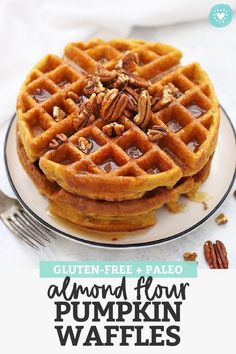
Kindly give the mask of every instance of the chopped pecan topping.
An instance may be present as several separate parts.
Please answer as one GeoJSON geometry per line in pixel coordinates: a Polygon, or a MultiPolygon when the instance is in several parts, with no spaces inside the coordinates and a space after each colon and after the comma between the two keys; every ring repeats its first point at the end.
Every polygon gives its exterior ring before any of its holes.
{"type": "Polygon", "coordinates": [[[101,104],[100,113],[102,119],[109,122],[112,122],[120,118],[124,111],[126,107],[128,101],[128,97],[123,93],[118,93],[120,92],[116,89],[112,89],[107,92],[104,97],[101,104]]]}
{"type": "Polygon", "coordinates": [[[95,75],[100,78],[101,83],[105,85],[105,86],[113,82],[114,82],[118,75],[118,72],[114,70],[110,71],[102,67],[97,67],[96,72],[95,70],[95,75]]]}
{"type": "Polygon", "coordinates": [[[64,119],[66,115],[66,114],[60,107],[56,106],[54,106],[53,109],[53,118],[54,118],[56,122],[58,122],[64,119]]]}
{"type": "Polygon", "coordinates": [[[74,92],[72,91],[68,91],[67,95],[67,99],[68,98],[72,99],[75,103],[79,103],[81,101],[81,97],[74,92]]]}
{"type": "Polygon", "coordinates": [[[166,135],[168,134],[167,128],[161,126],[155,125],[153,125],[151,129],[148,129],[147,134],[149,140],[154,142],[157,141],[162,138],[166,135]]]}
{"type": "Polygon", "coordinates": [[[205,258],[210,268],[215,269],[227,269],[228,267],[228,263],[227,252],[223,242],[222,242],[218,240],[214,243],[210,241],[205,242],[204,247],[204,252],[205,258]]]}
{"type": "Polygon", "coordinates": [[[151,118],[152,113],[151,112],[151,105],[150,98],[149,94],[147,90],[143,90],[141,94],[138,101],[138,113],[134,118],[134,123],[138,125],[142,129],[144,129],[148,124],[151,118]]]}
{"type": "Polygon", "coordinates": [[[116,88],[121,90],[122,89],[128,85],[130,79],[128,75],[124,73],[120,73],[116,79],[112,84],[112,88],[116,88]]]}
{"type": "Polygon", "coordinates": [[[191,252],[188,252],[184,253],[183,257],[185,261],[196,261],[197,256],[198,256],[196,252],[190,253],[191,252]]]}
{"type": "Polygon", "coordinates": [[[105,89],[102,84],[99,77],[91,75],[89,75],[85,81],[85,86],[83,90],[85,94],[86,95],[90,95],[94,93],[99,93],[104,91],[105,89]]]}
{"type": "Polygon", "coordinates": [[[165,85],[163,89],[162,103],[162,105],[166,105],[171,102],[173,98],[172,93],[172,91],[170,87],[168,86],[170,85],[165,85]]]}
{"type": "Polygon", "coordinates": [[[77,130],[88,125],[96,119],[98,108],[96,100],[96,95],[97,94],[93,93],[88,100],[84,101],[79,107],[79,111],[73,121],[73,126],[75,130],[77,130]]]}
{"type": "Polygon", "coordinates": [[[120,69],[125,68],[123,69],[129,70],[133,68],[134,67],[134,63],[137,64],[139,64],[139,58],[138,53],[134,52],[127,51],[123,56],[117,63],[115,67],[116,69],[120,69]]]}
{"type": "Polygon", "coordinates": [[[178,97],[179,90],[171,83],[166,84],[168,85],[164,85],[164,86],[161,94],[159,98],[158,95],[152,99],[152,108],[153,112],[155,112],[161,109],[169,104],[177,97],[178,97]]]}
{"type": "Polygon", "coordinates": [[[128,73],[130,77],[129,81],[129,85],[135,88],[145,89],[146,88],[151,85],[150,84],[146,79],[145,81],[145,79],[134,74],[128,73]]]}
{"type": "Polygon", "coordinates": [[[218,225],[222,225],[228,222],[228,220],[226,216],[222,213],[218,215],[215,219],[215,220],[218,225]]]}
{"type": "Polygon", "coordinates": [[[67,136],[64,134],[57,134],[54,139],[52,139],[51,143],[50,141],[49,148],[51,149],[55,149],[59,147],[60,145],[68,140],[67,136]]]}
{"type": "Polygon", "coordinates": [[[116,123],[117,122],[112,122],[112,123],[105,125],[102,129],[103,133],[104,133],[110,137],[121,136],[125,129],[124,125],[116,123]]]}
{"type": "Polygon", "coordinates": [[[93,146],[92,142],[87,139],[83,137],[80,137],[78,141],[78,146],[80,150],[86,153],[89,153],[93,146]]]}

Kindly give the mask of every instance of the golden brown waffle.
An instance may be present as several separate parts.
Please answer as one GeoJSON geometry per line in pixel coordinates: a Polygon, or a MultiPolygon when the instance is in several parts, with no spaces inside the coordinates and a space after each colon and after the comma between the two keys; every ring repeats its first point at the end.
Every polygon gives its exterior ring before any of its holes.
{"type": "Polygon", "coordinates": [[[62,189],[55,183],[49,182],[39,168],[37,164],[30,162],[18,135],[17,144],[18,155],[23,166],[41,193],[45,194],[49,199],[49,210],[54,214],[77,224],[83,227],[99,231],[113,231],[115,226],[115,231],[132,231],[149,227],[155,224],[156,220],[156,210],[165,204],[177,202],[181,194],[185,194],[198,187],[202,184],[209,175],[211,159],[194,178],[188,177],[179,181],[175,187],[171,189],[160,187],[150,192],[147,192],[141,199],[119,202],[97,201],[87,198],[76,196],[62,189]]]}
{"type": "Polygon", "coordinates": [[[219,122],[219,111],[216,97],[208,77],[198,64],[191,64],[182,68],[177,68],[182,52],[172,47],[157,43],[150,43],[143,41],[118,39],[107,42],[95,39],[85,43],[80,42],[67,45],[65,49],[65,57],[61,59],[52,55],[47,56],[30,72],[19,94],[17,105],[19,132],[27,154],[32,162],[40,158],[39,165],[49,180],[55,181],[64,189],[74,194],[94,199],[111,200],[122,200],[141,198],[146,192],[161,186],[172,187],[182,177],[191,176],[199,172],[207,162],[214,151],[217,137],[219,122]],[[117,109],[120,114],[115,115],[103,104],[107,96],[98,103],[101,98],[100,92],[88,95],[88,74],[102,81],[105,88],[105,94],[115,93],[117,82],[111,85],[103,77],[115,71],[119,72],[119,78],[127,76],[137,84],[131,87],[124,85],[119,88],[120,106],[131,104],[134,97],[138,94],[138,111],[117,109]],[[112,137],[107,126],[115,121],[123,130],[119,136],[112,137]],[[81,108],[90,101],[82,113],[90,111],[85,118],[86,126],[75,124],[81,114],[81,108]],[[81,149],[79,142],[83,137],[90,147],[81,149]],[[147,94],[144,78],[150,80],[147,94]],[[152,104],[149,116],[145,110],[145,103],[148,107],[152,104]],[[94,109],[94,101],[96,106],[96,115],[94,109]]]}

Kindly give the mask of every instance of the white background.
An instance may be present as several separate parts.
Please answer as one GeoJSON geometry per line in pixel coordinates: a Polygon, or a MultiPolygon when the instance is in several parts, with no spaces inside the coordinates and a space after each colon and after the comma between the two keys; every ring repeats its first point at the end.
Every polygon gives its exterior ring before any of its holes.
{"type": "MultiPolygon", "coordinates": [[[[194,354],[204,353],[219,354],[224,353],[235,354],[235,327],[236,309],[235,305],[236,291],[235,283],[236,271],[208,271],[200,270],[198,279],[183,280],[177,282],[190,282],[190,286],[187,290],[187,299],[183,303],[181,313],[181,343],[176,347],[100,347],[60,347],[56,332],[54,328],[55,308],[52,300],[47,298],[47,289],[50,284],[60,284],[63,280],[49,279],[39,279],[38,271],[18,272],[1,272],[0,312],[1,316],[0,325],[0,352],[6,354],[13,354],[17,353],[32,354],[50,353],[55,354],[68,354],[81,353],[85,354],[96,353],[142,353],[181,354],[189,353],[194,354]]],[[[84,286],[95,283],[99,284],[98,279],[84,280],[81,282],[84,286]]],[[[163,285],[172,284],[174,280],[166,279],[160,279],[159,283],[163,285]]],[[[150,325],[160,325],[160,322],[156,323],[151,322],[150,325]]],[[[136,281],[129,283],[131,288],[136,281]]],[[[159,279],[154,278],[156,285],[159,279]]],[[[100,279],[101,283],[104,283],[104,279],[100,279]]],[[[115,284],[114,278],[111,284],[115,284]]],[[[80,283],[78,277],[76,282],[80,283]]],[[[116,279],[118,285],[120,280],[116,279]]]]}

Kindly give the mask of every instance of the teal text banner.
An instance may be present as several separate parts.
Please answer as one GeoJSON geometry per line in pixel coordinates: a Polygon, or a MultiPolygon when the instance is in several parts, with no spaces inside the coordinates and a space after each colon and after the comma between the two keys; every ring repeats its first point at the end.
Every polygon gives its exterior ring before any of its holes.
{"type": "Polygon", "coordinates": [[[136,278],[142,276],[148,277],[149,276],[160,278],[193,278],[197,277],[197,262],[175,261],[121,261],[117,262],[111,261],[56,261],[40,261],[40,278],[63,278],[67,276],[74,278],[119,278],[125,276],[128,278],[136,278]]]}

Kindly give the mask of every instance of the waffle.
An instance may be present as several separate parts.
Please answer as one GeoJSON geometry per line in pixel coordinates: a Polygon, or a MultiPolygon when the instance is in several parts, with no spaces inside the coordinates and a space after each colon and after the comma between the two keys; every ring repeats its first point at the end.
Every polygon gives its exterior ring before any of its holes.
{"type": "Polygon", "coordinates": [[[32,162],[39,160],[41,168],[49,180],[55,181],[64,189],[74,194],[94,199],[111,200],[124,200],[141,198],[146,192],[161,186],[173,187],[180,178],[194,175],[200,171],[213,153],[216,144],[219,122],[219,111],[216,96],[206,73],[195,63],[182,67],[178,67],[181,56],[180,51],[170,46],[138,40],[126,40],[118,39],[107,42],[95,39],[85,43],[81,42],[69,44],[65,47],[64,57],[60,58],[54,55],[48,55],[33,68],[22,87],[17,102],[17,111],[19,132],[27,154],[32,162]],[[106,79],[116,71],[122,80],[129,76],[129,84],[117,82],[111,83],[106,79]],[[116,124],[123,132],[115,137],[108,133],[116,124]],[[83,137],[93,148],[81,149],[78,143],[83,137]],[[85,118],[79,126],[74,123],[84,114],[85,118]],[[111,96],[118,91],[119,100],[111,100],[111,96]],[[151,112],[145,112],[144,104],[149,104],[151,112]],[[138,100],[137,107],[129,107],[135,104],[134,99],[138,100]],[[92,81],[93,87],[88,87],[88,80],[92,81]]]}
{"type": "Polygon", "coordinates": [[[116,39],[106,42],[100,39],[93,39],[87,42],[70,43],[65,47],[63,58],[51,54],[47,55],[31,70],[22,86],[17,99],[17,122],[20,142],[19,155],[23,165],[41,192],[48,197],[50,211],[89,229],[110,231],[114,222],[117,231],[129,231],[147,227],[155,224],[155,210],[164,205],[170,206],[183,194],[191,193],[198,188],[210,171],[210,162],[216,147],[219,125],[219,111],[218,102],[212,85],[208,76],[198,63],[181,66],[180,61],[182,54],[178,49],[164,44],[128,39],[116,39]]]}
{"type": "Polygon", "coordinates": [[[132,231],[149,227],[154,225],[156,221],[156,209],[161,208],[164,204],[169,205],[177,202],[181,194],[187,194],[193,190],[196,191],[209,175],[210,170],[211,158],[198,174],[193,177],[182,178],[173,189],[169,189],[162,187],[157,188],[151,192],[147,192],[142,198],[135,200],[110,202],[108,201],[94,200],[74,195],[62,189],[55,183],[49,181],[41,171],[37,163],[32,163],[29,159],[18,134],[17,143],[17,149],[20,160],[24,168],[29,175],[40,192],[48,197],[49,201],[49,209],[52,214],[63,218],[85,228],[100,231],[115,231],[132,231]]]}

